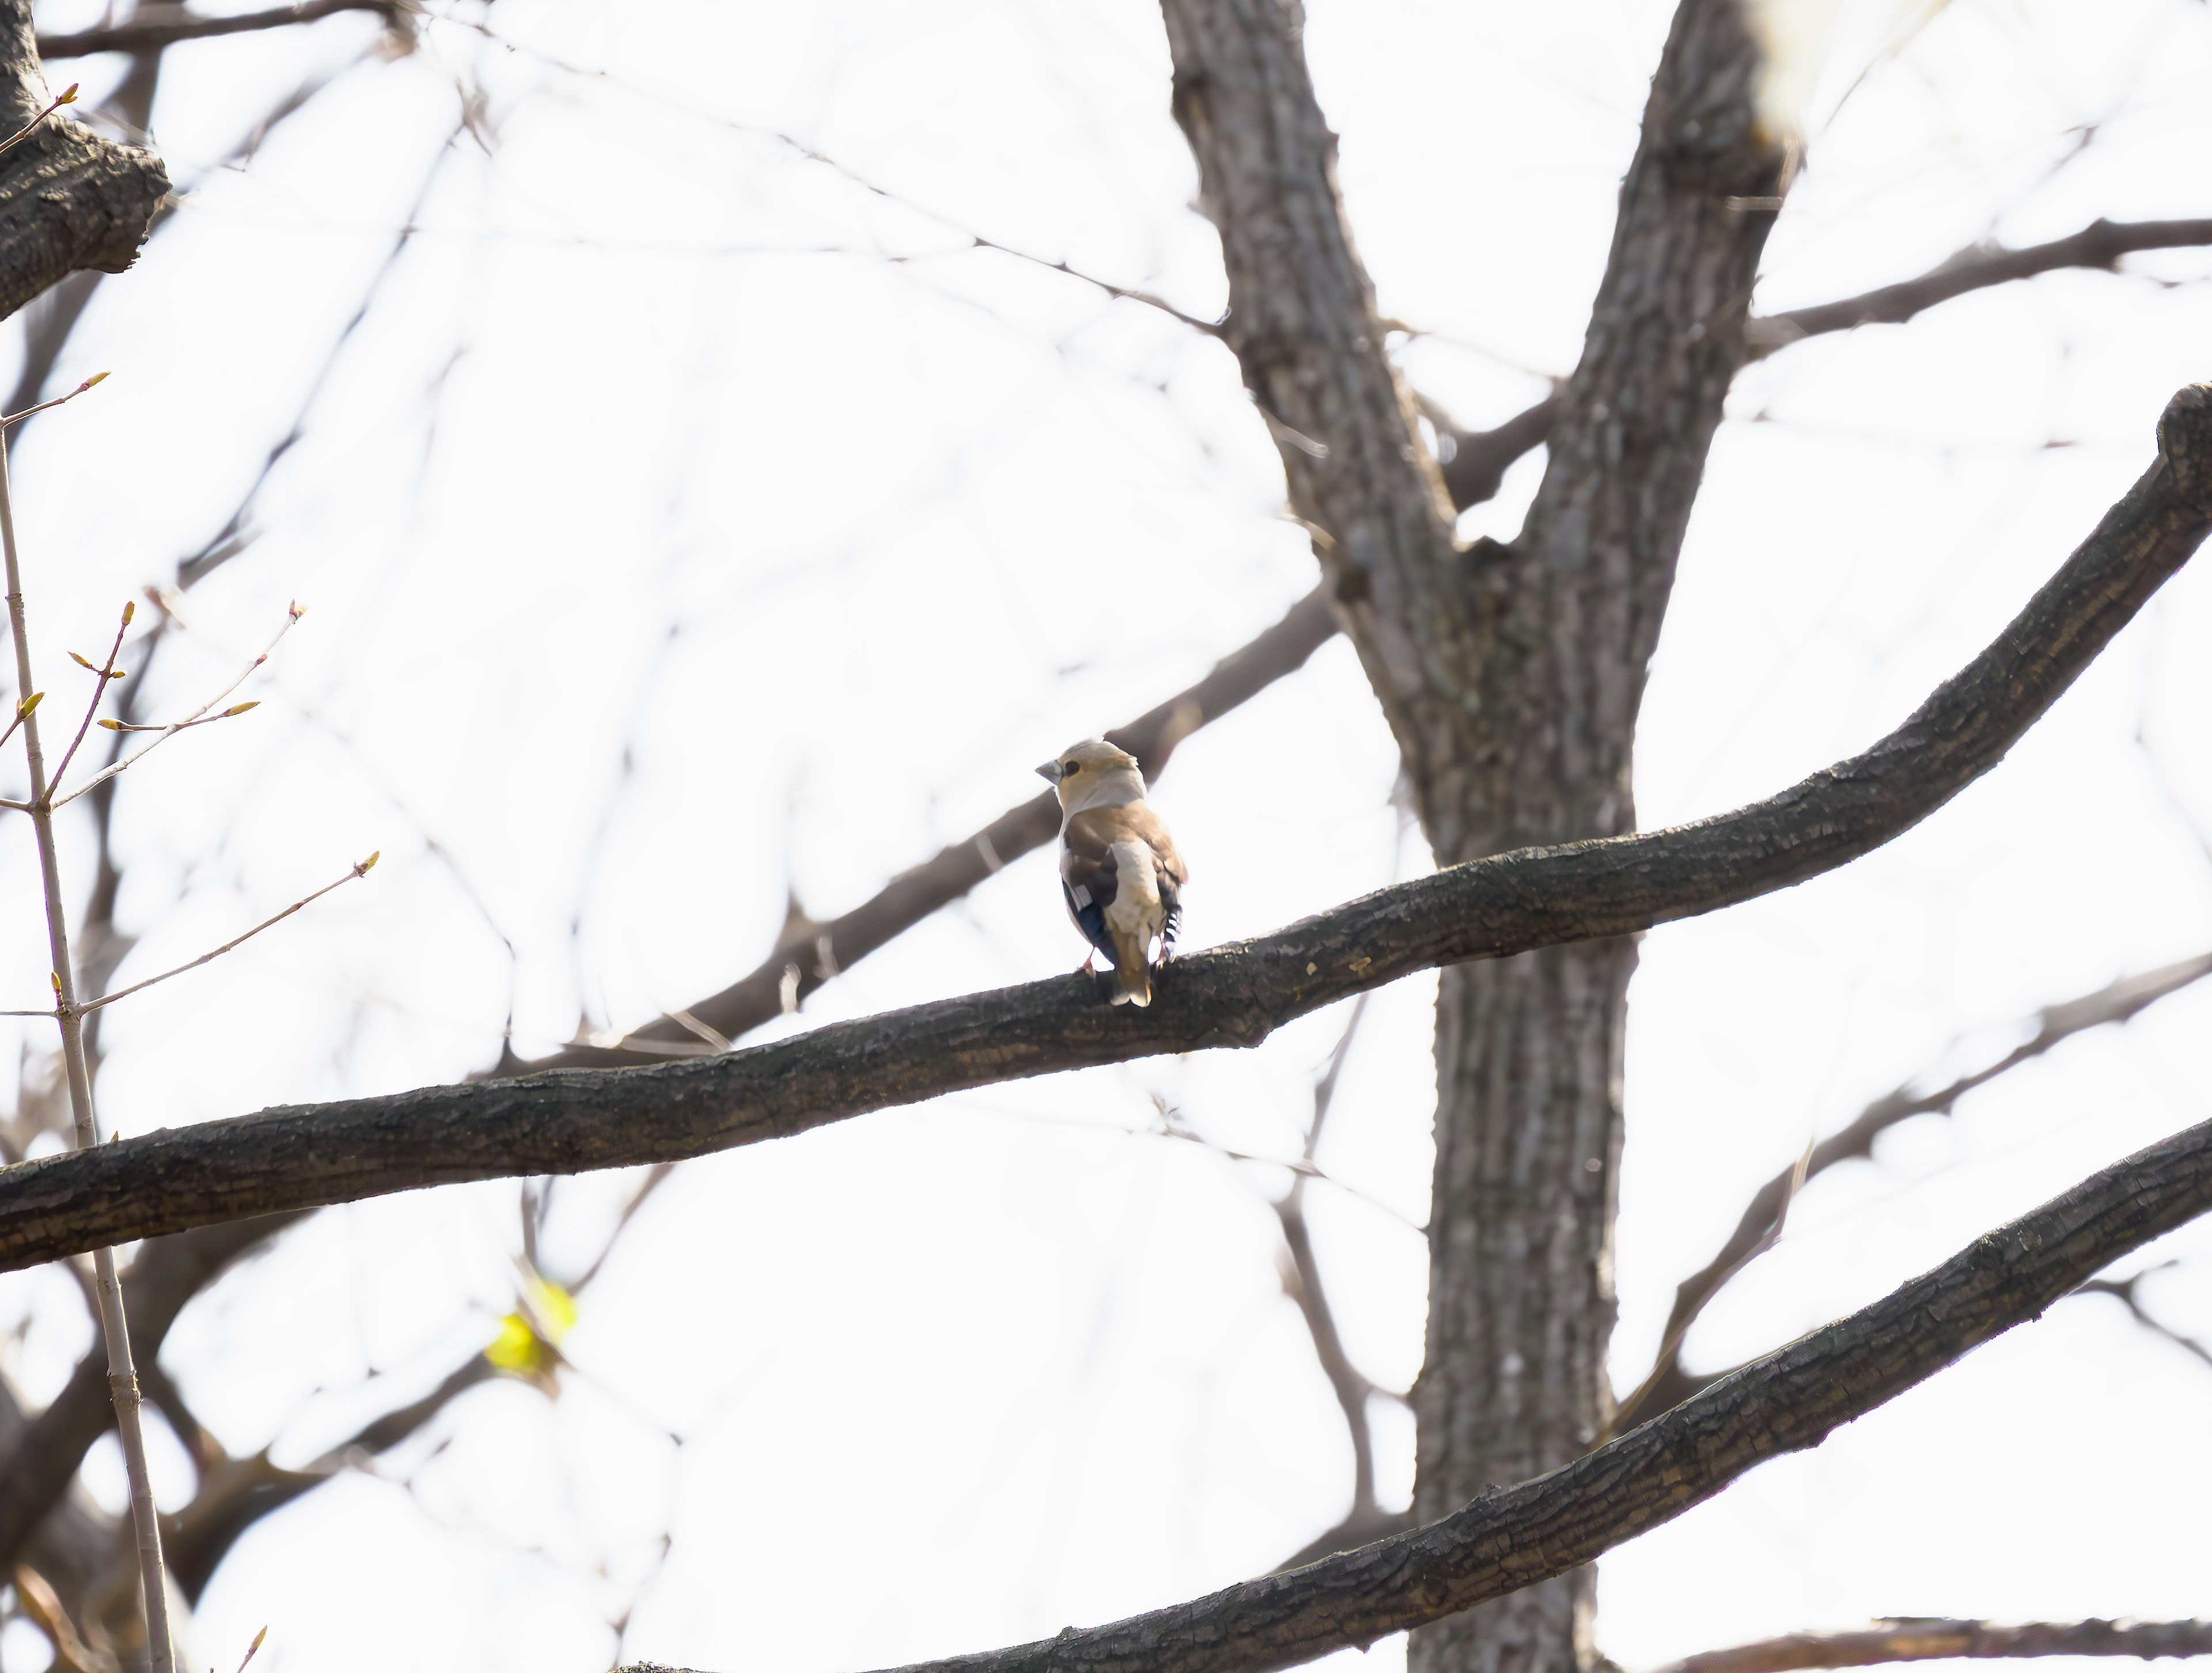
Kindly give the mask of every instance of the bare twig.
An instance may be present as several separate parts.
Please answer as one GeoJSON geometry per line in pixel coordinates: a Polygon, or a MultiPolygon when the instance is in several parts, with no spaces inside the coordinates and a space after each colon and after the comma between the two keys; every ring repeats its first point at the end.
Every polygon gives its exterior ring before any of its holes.
{"type": "Polygon", "coordinates": [[[1905,1617],[1887,1620],[1869,1629],[1828,1633],[1800,1633],[1697,1654],[1668,1664],[1655,1673],[1790,1673],[1790,1670],[1847,1667],[1930,1659],[2083,1655],[2148,1658],[2212,1654],[2212,1621],[2141,1622],[2092,1619],[2077,1622],[2002,1625],[1984,1621],[1905,1617]]]}
{"type": "Polygon", "coordinates": [[[106,379],[111,374],[105,370],[94,374],[64,394],[0,417],[0,428],[10,426],[38,414],[65,405],[106,379]]]}
{"type": "Polygon", "coordinates": [[[289,606],[285,620],[261,652],[228,685],[185,718],[158,728],[158,733],[143,746],[108,766],[78,788],[53,800],[52,806],[59,808],[130,768],[176,733],[197,723],[269,660],[277,644],[306,612],[305,607],[295,602],[289,606]]]}
{"type": "MultiPolygon", "coordinates": [[[[1982,246],[1962,251],[1921,276],[1831,303],[1751,318],[1745,327],[1751,359],[1761,359],[1806,338],[1854,329],[1863,324],[1904,322],[1942,302],[1979,290],[2063,268],[2111,270],[2125,253],[2212,245],[2212,218],[2131,222],[2098,221],[2067,237],[2016,250],[1982,246]]],[[[1492,430],[1459,432],[1429,403],[1441,435],[1451,441],[1451,457],[1439,463],[1455,508],[1463,510],[1495,496],[1507,466],[1547,441],[1563,406],[1556,393],[1546,397],[1492,430]]]]}
{"type": "Polygon", "coordinates": [[[2143,1278],[2176,1264],[2170,1261],[2141,1270],[2125,1280],[2092,1279],[2079,1287],[2074,1294],[2106,1294],[2120,1301],[2141,1327],[2186,1351],[2209,1366],[2212,1366],[2212,1347],[2175,1330],[2152,1316],[2139,1301],[2135,1292],[2143,1278]]]}
{"type": "MultiPolygon", "coordinates": [[[[146,1459],[139,1390],[112,1247],[94,1251],[101,1330],[105,1339],[117,1431],[126,1466],[148,1649],[153,1673],[174,1673],[157,1512],[146,1459]]],[[[53,827],[53,800],[46,777],[34,705],[24,704],[20,710],[31,792],[28,808],[39,850],[58,1026],[78,1149],[96,1151],[100,1143],[68,936],[66,910],[53,827]]],[[[20,693],[32,691],[32,662],[5,453],[0,448],[0,553],[4,553],[7,599],[20,693]]]]}
{"type": "Polygon", "coordinates": [[[380,853],[374,852],[363,861],[354,865],[340,878],[297,901],[230,940],[187,963],[111,993],[79,1007],[80,1014],[92,1013],[167,980],[206,964],[351,880],[363,877],[376,865],[380,853]]]}
{"type": "Polygon", "coordinates": [[[1844,1127],[1814,1146],[1796,1168],[1778,1174],[1756,1193],[1725,1244],[1705,1268],[1680,1281],[1653,1366],[1638,1387],[1617,1409],[1616,1430],[1632,1428],[1725,1372],[1702,1378],[1680,1364],[1680,1348],[1691,1326],[1729,1282],[1779,1235],[1780,1219],[1797,1183],[1844,1161],[1870,1157],[1875,1138],[1899,1122],[1924,1114],[1948,1115],[1960,1098],[2089,1028],[2128,1021],[2153,1003],[2212,975],[2212,952],[2137,975],[2123,977],[2091,994],[2049,1007],[2039,1014],[2036,1033],[1996,1062],[1932,1091],[1915,1094],[1909,1081],[1869,1105],[1844,1127]]]}
{"type": "Polygon", "coordinates": [[[59,108],[76,102],[79,84],[74,82],[58,96],[20,130],[0,143],[0,155],[3,155],[27,137],[59,108]]]}
{"type": "Polygon", "coordinates": [[[95,673],[95,686],[84,716],[49,782],[47,793],[50,799],[55,788],[58,786],[93,723],[109,684],[124,677],[124,671],[116,668],[115,660],[135,612],[135,604],[126,600],[110,652],[96,669],[84,659],[71,653],[72,658],[95,673]]]}

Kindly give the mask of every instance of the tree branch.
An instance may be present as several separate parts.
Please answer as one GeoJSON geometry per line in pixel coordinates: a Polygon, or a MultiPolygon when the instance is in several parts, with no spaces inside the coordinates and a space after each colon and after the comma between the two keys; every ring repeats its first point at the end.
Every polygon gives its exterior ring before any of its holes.
{"type": "Polygon", "coordinates": [[[1878,323],[1905,323],[1930,307],[1975,290],[2067,268],[2114,270],[2122,256],[2155,249],[2212,246],[2212,217],[2193,219],[2116,222],[2100,218],[2075,234],[2042,244],[2015,249],[1984,245],[1966,247],[1919,277],[1835,302],[1753,318],[1748,329],[1755,356],[1763,356],[1803,338],[1878,323]]]}
{"type": "MultiPolygon", "coordinates": [[[[71,272],[85,269],[119,272],[131,264],[170,186],[162,163],[149,152],[97,137],[82,125],[56,116],[44,120],[0,161],[0,318],[14,312],[71,272]]],[[[0,0],[0,132],[14,133],[48,105],[51,97],[38,66],[29,0],[0,0]]]]}
{"type": "Polygon", "coordinates": [[[1868,1630],[1795,1633],[1687,1657],[1658,1670],[1656,1673],[1789,1673],[1789,1670],[1844,1667],[1930,1659],[2083,1655],[2150,1658],[2212,1654],[2212,1623],[2196,1620],[2138,1623],[2094,1619],[2077,1622],[2001,1625],[1979,1620],[1894,1618],[1868,1630]]]}
{"type": "MultiPolygon", "coordinates": [[[[1048,841],[1057,828],[1058,807],[1048,793],[1030,800],[898,878],[860,907],[827,923],[799,922],[757,969],[731,986],[685,1008],[725,1037],[736,1037],[780,1014],[788,971],[797,970],[790,1002],[799,1003],[829,979],[980,884],[998,868],[1048,841]],[[823,964],[813,942],[828,936],[835,964],[823,964]]],[[[1787,341],[1844,329],[1872,318],[1881,298],[1911,292],[1925,295],[1919,308],[1966,291],[2069,265],[2111,265],[2110,240],[2126,251],[2212,243],[2212,222],[2100,222],[2072,237],[2020,252],[1983,251],[1957,257],[1920,278],[1844,301],[1751,321],[1754,358],[1774,351],[1760,333],[1787,325],[1787,341]],[[2050,252],[2076,252],[2072,259],[2057,259],[2050,252]]],[[[1204,681],[1108,736],[1139,757],[1148,778],[1157,777],[1175,743],[1298,668],[1339,629],[1323,587],[1300,599],[1282,621],[1222,661],[1204,681]]],[[[1441,473],[1455,509],[1462,510],[1493,497],[1508,466],[1547,440],[1561,404],[1553,395],[1490,431],[1449,430],[1455,447],[1441,473]]],[[[696,1037],[671,1015],[639,1029],[612,1047],[576,1044],[535,1062],[504,1056],[494,1073],[508,1075],[560,1068],[605,1068],[665,1061],[668,1047],[688,1048],[696,1037]]]]}
{"type": "MultiPolygon", "coordinates": [[[[1054,794],[1047,790],[899,876],[860,906],[826,923],[795,918],[766,961],[738,983],[686,1008],[686,1014],[726,1037],[735,1037],[795,1007],[831,977],[1055,836],[1061,815],[1054,794]]],[[[1220,661],[1202,680],[1106,736],[1136,756],[1148,781],[1155,781],[1182,740],[1300,666],[1338,630],[1323,588],[1317,588],[1295,604],[1280,621],[1220,661]]],[[[655,1045],[696,1046],[693,1031],[671,1016],[635,1031],[612,1048],[576,1044],[535,1063],[507,1057],[497,1074],[664,1062],[671,1053],[655,1045]]]]}
{"type": "Polygon", "coordinates": [[[1188,1603],[1026,1645],[908,1666],[901,1673],[1263,1673],[1438,1620],[1567,1571],[1689,1510],[1767,1458],[1817,1445],[1833,1430],[1876,1408],[2010,1328],[2032,1319],[2104,1265],[2212,1209],[2212,1122],[2140,1152],[1995,1232],[1885,1299],[1759,1360],[1661,1417],[1549,1474],[1488,1494],[1443,1520],[1288,1573],[1248,1581],[1188,1603]]]}
{"type": "Polygon", "coordinates": [[[154,3],[142,5],[126,23],[79,31],[40,35],[37,44],[42,59],[53,60],[111,52],[137,52],[159,50],[179,42],[313,22],[346,11],[368,11],[380,15],[389,27],[398,29],[415,9],[402,0],[301,0],[301,3],[228,16],[207,16],[192,13],[181,4],[154,3]]]}
{"type": "MultiPolygon", "coordinates": [[[[2122,255],[2154,250],[2212,246],[2212,218],[2117,222],[2100,219],[2076,233],[2050,242],[2014,250],[1989,246],[1969,246],[1917,277],[1836,301],[1749,319],[1746,329],[1750,359],[1762,359],[1805,338],[1856,329],[1860,325],[1905,322],[1936,305],[1980,289],[2069,267],[2112,271],[2122,255]]],[[[1462,431],[1443,425],[1454,445],[1441,472],[1455,508],[1462,511],[1493,497],[1508,467],[1547,439],[1562,406],[1558,394],[1547,397],[1491,431],[1462,431]]]]}
{"type": "Polygon", "coordinates": [[[1632,932],[1739,903],[1836,868],[1907,830],[1993,766],[2212,530],[2212,385],[2179,392],[2160,422],[2160,456],[1998,638],[1886,739],[1765,800],[1688,826],[1494,855],[1380,891],[1267,936],[1177,959],[1148,1009],[1106,1007],[1095,978],[1076,976],[908,1007],[728,1055],[601,1074],[570,1071],[287,1109],[139,1136],[0,1170],[0,1269],[221,1220],[466,1180],[659,1163],[801,1132],[834,1121],[975,1086],[1164,1053],[1258,1043],[1283,1022],[1423,969],[1632,932]]]}
{"type": "MultiPolygon", "coordinates": [[[[1923,1114],[1949,1114],[1959,1099],[2086,1029],[2127,1021],[2159,1000],[2212,975],[2212,952],[2136,976],[2122,977],[2094,993],[2046,1007],[2040,1014],[2037,1033],[1995,1063],[1935,1091],[1915,1094],[1909,1082],[1868,1106],[1854,1120],[1814,1147],[1805,1173],[1807,1178],[1846,1160],[1871,1157],[1875,1138],[1899,1122],[1923,1114]]],[[[1796,1169],[1784,1169],[1759,1189],[1744,1211],[1734,1232],[1707,1266],[1681,1281],[1662,1335],[1662,1350],[1652,1370],[1616,1415],[1613,1430],[1622,1433],[1671,1406],[1725,1372],[1699,1378],[1681,1363],[1680,1346],[1691,1325],[1740,1270],[1786,1208],[1796,1169]]]]}

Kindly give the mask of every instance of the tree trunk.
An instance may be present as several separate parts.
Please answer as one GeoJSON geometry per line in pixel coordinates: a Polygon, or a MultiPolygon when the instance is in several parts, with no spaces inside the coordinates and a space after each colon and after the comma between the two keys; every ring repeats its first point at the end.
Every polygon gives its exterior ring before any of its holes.
{"type": "MultiPolygon", "coordinates": [[[[1231,300],[1224,332],[1279,442],[1293,508],[1309,522],[1338,607],[1392,726],[1425,833],[1442,865],[1516,847],[1614,835],[1634,828],[1629,764],[1637,713],[1691,508],[1729,384],[1743,361],[1749,292],[1788,167],[1784,147],[1758,119],[1759,56],[1736,0],[1684,0],[1656,77],[1580,366],[1559,401],[1546,475],[1522,534],[1510,546],[1457,547],[1436,469],[1421,446],[1346,225],[1334,178],[1334,143],[1311,93],[1296,0],[1163,0],[1175,71],[1175,110],[1200,162],[1202,207],[1221,232],[1231,300]]],[[[1436,1032],[1438,1095],[1427,1360],[1418,1386],[1418,1519],[1434,1520],[1485,1490],[1560,1466],[1589,1448],[1610,1415],[1605,1354],[1614,1310],[1611,1253],[1620,1149],[1623,1039],[1634,945],[1616,940],[1445,970],[1436,1032]]],[[[1575,1673],[1594,1663],[1592,1579],[1585,1570],[1414,1633],[1413,1673],[1575,1673]]]]}

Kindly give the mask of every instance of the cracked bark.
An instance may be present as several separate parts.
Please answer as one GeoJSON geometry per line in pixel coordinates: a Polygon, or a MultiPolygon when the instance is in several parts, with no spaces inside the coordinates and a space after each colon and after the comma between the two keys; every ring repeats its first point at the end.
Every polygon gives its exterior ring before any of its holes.
{"type": "MultiPolygon", "coordinates": [[[[58,114],[46,119],[0,160],[0,317],[3,317],[78,270],[120,272],[133,262],[170,184],[161,161],[148,151],[100,137],[82,125],[58,114]]],[[[13,134],[37,117],[52,98],[40,69],[29,0],[0,0],[0,133],[13,134]]]]}
{"type": "MultiPolygon", "coordinates": [[[[1771,207],[1785,184],[1784,150],[1753,114],[1759,60],[1735,0],[1686,0],[1677,12],[1653,86],[1580,364],[1564,390],[1503,433],[1493,454],[1548,432],[1551,457],[1525,528],[1510,547],[1456,548],[1444,484],[1421,446],[1336,189],[1334,145],[1305,71],[1299,7],[1273,0],[1163,0],[1175,70],[1174,108],[1200,165],[1201,208],[1219,230],[1231,298],[1223,332],[1278,441],[1293,509],[1307,521],[1339,611],[1392,727],[1425,834],[1445,866],[1530,845],[1618,836],[1635,828],[1628,774],[1635,720],[1685,529],[1729,384],[1748,356],[1744,323],[1771,207]]],[[[1446,969],[1437,1010],[1437,1112],[1428,1353],[1415,1397],[1420,1451],[1415,1513],[1428,1521],[1487,1487],[1561,1466],[1592,1444],[1610,1416],[1604,1361],[1613,1310],[1610,1245],[1621,1139],[1620,1076],[1632,942],[1598,940],[1528,957],[1446,969]]],[[[1573,1575],[1414,1637],[1413,1673],[1565,1673],[1592,1664],[1590,1578],[1573,1575]]],[[[1494,487],[1497,463],[1468,450],[1459,491],[1494,487]]]]}
{"type": "Polygon", "coordinates": [[[0,1170],[0,1270],[191,1226],[461,1180],[574,1171],[683,1159],[970,1087],[1167,1052],[1255,1044],[1282,1022],[1420,970],[1611,937],[1741,902],[1840,866],[1909,829],[1996,763],[2212,530],[2212,385],[2179,391],[2160,423],[2160,456],[2054,576],[1985,650],[1874,747],[1759,803],[1683,827],[1488,856],[1378,891],[1260,939],[1178,958],[1147,1010],[1105,1007],[1097,977],[1071,976],[830,1025],[771,1045],[644,1068],[572,1071],[288,1109],[154,1133],[0,1170]]]}

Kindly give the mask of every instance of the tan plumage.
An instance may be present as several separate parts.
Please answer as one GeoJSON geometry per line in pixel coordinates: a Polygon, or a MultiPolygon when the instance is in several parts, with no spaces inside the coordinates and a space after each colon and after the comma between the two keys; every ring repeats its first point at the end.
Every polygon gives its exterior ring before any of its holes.
{"type": "Polygon", "coordinates": [[[1151,996],[1150,943],[1158,936],[1164,959],[1172,948],[1180,918],[1180,890],[1188,874],[1164,826],[1145,802],[1145,785],[1135,757],[1096,738],[1074,745],[1037,771],[1055,785],[1063,813],[1060,851],[1063,898],[1071,918],[1089,943],[1112,959],[1116,984],[1112,1003],[1148,1005],[1151,996]]]}

